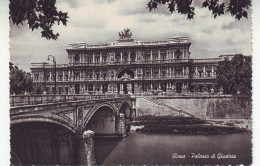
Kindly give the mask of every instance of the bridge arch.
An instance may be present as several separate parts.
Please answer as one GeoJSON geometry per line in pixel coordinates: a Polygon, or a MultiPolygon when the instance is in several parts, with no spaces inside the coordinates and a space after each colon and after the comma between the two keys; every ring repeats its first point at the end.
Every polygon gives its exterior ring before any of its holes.
{"type": "Polygon", "coordinates": [[[132,116],[135,116],[135,112],[133,112],[133,110],[130,103],[128,101],[124,101],[120,104],[119,109],[119,113],[120,113],[124,114],[126,119],[134,117],[132,116]],[[134,113],[134,115],[132,114],[134,113]]]}
{"type": "Polygon", "coordinates": [[[83,127],[86,128],[87,125],[95,113],[99,110],[106,107],[107,108],[109,108],[112,112],[113,110],[114,115],[116,116],[118,113],[117,109],[111,104],[109,103],[104,103],[100,104],[92,108],[87,114],[84,118],[84,122],[83,125],[84,123],[83,127]]]}
{"type": "Polygon", "coordinates": [[[71,165],[74,161],[74,129],[73,129],[62,124],[49,118],[36,117],[32,118],[30,119],[17,119],[12,121],[10,129],[11,137],[10,141],[11,143],[11,149],[14,155],[11,155],[11,161],[14,165],[18,164],[27,165],[35,164],[36,163],[41,165],[46,164],[54,165],[59,164],[71,165]],[[17,163],[17,159],[19,159],[19,163],[17,163]]]}
{"type": "Polygon", "coordinates": [[[28,114],[25,116],[16,116],[11,118],[11,126],[17,124],[33,122],[45,122],[58,125],[63,127],[74,133],[76,133],[77,128],[75,124],[70,120],[58,115],[53,114],[49,115],[42,115],[28,114]]]}

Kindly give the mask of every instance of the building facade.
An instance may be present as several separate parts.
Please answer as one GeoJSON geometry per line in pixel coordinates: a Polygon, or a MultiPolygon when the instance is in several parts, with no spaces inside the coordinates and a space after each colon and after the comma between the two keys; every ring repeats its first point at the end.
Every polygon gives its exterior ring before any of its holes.
{"type": "Polygon", "coordinates": [[[49,93],[72,94],[88,94],[105,93],[136,94],[148,92],[170,92],[177,93],[203,91],[208,91],[214,87],[216,76],[216,67],[219,61],[223,61],[223,58],[194,59],[190,57],[190,53],[189,49],[191,45],[188,37],[174,37],[170,38],[166,41],[142,42],[131,38],[131,31],[127,30],[119,34],[119,38],[116,42],[112,42],[108,44],[96,45],[89,45],[82,43],[69,44],[66,50],[68,54],[68,63],[60,65],[44,63],[32,64],[31,68],[33,81],[35,86],[49,93]]]}

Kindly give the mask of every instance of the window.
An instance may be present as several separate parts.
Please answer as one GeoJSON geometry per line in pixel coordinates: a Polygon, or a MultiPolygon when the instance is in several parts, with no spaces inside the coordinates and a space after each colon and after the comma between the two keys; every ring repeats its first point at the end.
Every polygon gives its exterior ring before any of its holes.
{"type": "Polygon", "coordinates": [[[104,73],[103,75],[103,79],[106,80],[107,76],[107,73],[104,73]]]}
{"type": "Polygon", "coordinates": [[[95,62],[96,64],[100,63],[100,57],[98,56],[95,57],[95,62]]]}
{"type": "Polygon", "coordinates": [[[135,52],[132,52],[131,55],[131,62],[135,62],[136,56],[135,52]]]}
{"type": "Polygon", "coordinates": [[[63,88],[61,87],[59,87],[59,94],[62,94],[63,92],[63,88]]]}
{"type": "Polygon", "coordinates": [[[117,53],[115,59],[116,57],[116,62],[120,62],[121,55],[119,54],[121,53],[117,53]]]}
{"type": "Polygon", "coordinates": [[[153,51],[153,55],[152,53],[153,57],[153,60],[156,61],[158,60],[158,52],[157,51],[153,51]]]}
{"type": "Polygon", "coordinates": [[[163,53],[161,56],[163,61],[166,60],[166,53],[163,53]]]}
{"type": "Polygon", "coordinates": [[[80,75],[77,73],[75,73],[74,78],[74,80],[80,80],[80,75]]]}
{"type": "Polygon", "coordinates": [[[79,60],[80,58],[80,57],[77,53],[75,56],[75,60],[79,60]]]}
{"type": "Polygon", "coordinates": [[[80,57],[77,53],[75,56],[75,63],[79,63],[80,57]]]}
{"type": "Polygon", "coordinates": [[[211,71],[207,71],[207,76],[210,77],[211,71]]]}
{"type": "Polygon", "coordinates": [[[68,74],[65,74],[65,81],[68,81],[68,74]]]}
{"type": "Polygon", "coordinates": [[[174,52],[175,56],[175,59],[181,59],[182,51],[181,53],[180,49],[178,49],[174,52]]]}
{"type": "Polygon", "coordinates": [[[107,56],[103,56],[103,64],[106,64],[107,62],[107,56]]]}
{"type": "Polygon", "coordinates": [[[128,61],[128,56],[127,52],[124,52],[123,58],[124,60],[125,65],[128,61]]]}
{"type": "Polygon", "coordinates": [[[199,77],[203,77],[202,76],[203,71],[199,71],[199,77]]]}
{"type": "Polygon", "coordinates": [[[35,75],[35,81],[38,81],[39,77],[38,75],[35,75]]]}
{"type": "Polygon", "coordinates": [[[92,57],[88,57],[88,64],[91,64],[92,62],[92,57]]]}
{"type": "Polygon", "coordinates": [[[145,54],[145,62],[148,62],[150,59],[150,54],[151,56],[150,51],[146,51],[145,54]]]}
{"type": "Polygon", "coordinates": [[[63,76],[61,75],[59,75],[59,81],[62,81],[63,76]]]}

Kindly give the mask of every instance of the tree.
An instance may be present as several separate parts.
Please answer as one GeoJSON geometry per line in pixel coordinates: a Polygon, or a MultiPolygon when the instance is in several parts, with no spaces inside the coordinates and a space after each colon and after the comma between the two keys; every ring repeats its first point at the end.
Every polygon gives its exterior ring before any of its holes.
{"type": "Polygon", "coordinates": [[[33,88],[33,81],[32,81],[30,73],[28,73],[20,69],[16,66],[15,66],[11,63],[9,63],[10,75],[10,94],[22,94],[26,92],[32,92],[33,88]]]}
{"type": "MultiPolygon", "coordinates": [[[[225,12],[228,12],[237,19],[239,20],[243,17],[247,18],[248,14],[247,10],[251,5],[251,0],[227,0],[228,2],[229,3],[221,2],[219,1],[221,0],[206,0],[202,3],[202,7],[207,8],[211,11],[215,19],[218,16],[225,14],[225,12]]],[[[172,13],[176,11],[181,14],[187,15],[187,19],[191,19],[194,17],[195,13],[195,8],[193,5],[193,0],[150,0],[147,5],[150,11],[157,8],[160,4],[166,5],[168,6],[168,10],[172,13]]]]}
{"type": "Polygon", "coordinates": [[[252,87],[252,58],[238,54],[232,58],[232,60],[225,59],[224,61],[219,62],[218,66],[217,67],[217,79],[216,79],[218,87],[223,87],[223,89],[224,93],[229,94],[235,94],[239,91],[242,95],[243,94],[251,95],[252,87]]]}
{"type": "Polygon", "coordinates": [[[38,28],[42,29],[41,33],[44,38],[48,39],[52,39],[56,40],[58,38],[59,34],[59,33],[54,34],[53,29],[52,31],[52,27],[56,22],[58,25],[61,23],[66,26],[68,16],[67,13],[64,13],[60,11],[58,11],[55,5],[56,4],[56,0],[10,0],[9,9],[9,18],[13,24],[18,26],[21,24],[22,26],[25,21],[29,25],[29,29],[33,30],[38,28]]]}

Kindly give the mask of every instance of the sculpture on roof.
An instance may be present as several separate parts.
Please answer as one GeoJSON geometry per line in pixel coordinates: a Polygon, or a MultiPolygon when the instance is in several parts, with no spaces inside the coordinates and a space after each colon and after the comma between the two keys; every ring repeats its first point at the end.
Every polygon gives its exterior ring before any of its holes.
{"type": "Polygon", "coordinates": [[[132,33],[129,28],[125,29],[123,30],[125,31],[119,32],[119,37],[120,39],[131,38],[132,34],[132,33]]]}

